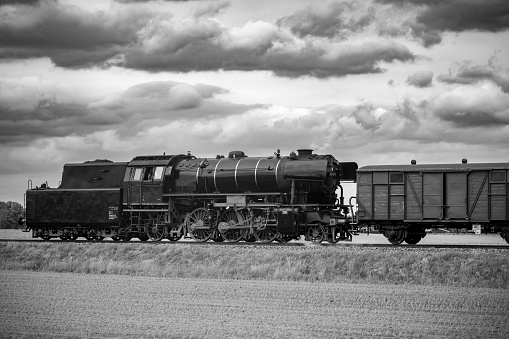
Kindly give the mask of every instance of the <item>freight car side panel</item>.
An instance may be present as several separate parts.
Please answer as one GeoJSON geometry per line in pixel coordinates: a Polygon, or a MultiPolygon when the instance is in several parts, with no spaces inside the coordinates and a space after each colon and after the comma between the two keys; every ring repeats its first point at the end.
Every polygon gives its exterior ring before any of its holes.
{"type": "Polygon", "coordinates": [[[27,191],[26,202],[26,215],[27,225],[31,227],[38,225],[65,225],[69,226],[79,224],[83,226],[91,225],[110,226],[118,225],[122,209],[121,201],[122,191],[121,187],[116,189],[101,189],[87,190],[85,189],[73,190],[49,189],[45,190],[31,190],[27,191]]]}
{"type": "Polygon", "coordinates": [[[468,174],[468,211],[470,220],[475,221],[485,221],[489,220],[489,196],[488,192],[489,184],[489,171],[476,171],[468,174]]]}
{"type": "Polygon", "coordinates": [[[423,212],[422,179],[422,174],[417,172],[418,173],[405,173],[406,195],[406,218],[410,220],[421,220],[423,212]]]}
{"type": "Polygon", "coordinates": [[[490,214],[491,220],[507,220],[508,218],[509,209],[507,196],[508,192],[507,175],[507,171],[492,171],[490,174],[490,192],[491,204],[490,214]]]}
{"type": "Polygon", "coordinates": [[[357,198],[358,210],[357,215],[360,220],[369,220],[373,219],[373,199],[372,172],[359,172],[357,175],[357,198]]]}
{"type": "Polygon", "coordinates": [[[403,167],[400,172],[375,168],[373,171],[362,170],[357,173],[358,185],[357,189],[358,215],[360,221],[420,221],[432,223],[439,221],[477,222],[482,223],[493,221],[503,221],[509,219],[509,170],[482,168],[454,169],[452,164],[450,168],[435,168],[419,171],[406,171],[403,167]]]}

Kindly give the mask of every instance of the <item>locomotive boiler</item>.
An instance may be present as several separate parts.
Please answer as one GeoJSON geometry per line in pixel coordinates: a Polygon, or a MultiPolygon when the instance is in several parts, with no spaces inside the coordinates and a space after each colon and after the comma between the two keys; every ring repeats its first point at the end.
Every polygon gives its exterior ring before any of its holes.
{"type": "Polygon", "coordinates": [[[355,181],[357,164],[353,162],[340,162],[330,155],[318,155],[307,149],[300,149],[297,153],[291,152],[289,156],[281,156],[279,150],[270,157],[248,157],[241,151],[231,151],[227,157],[197,158],[191,154],[139,156],[129,162],[117,163],[101,161],[65,165],[60,186],[54,189],[43,187],[28,190],[26,196],[26,223],[33,233],[33,237],[71,239],[82,236],[90,240],[101,240],[108,236],[117,241],[122,240],[127,241],[135,237],[141,240],[160,240],[164,238],[175,241],[183,237],[190,237],[198,241],[258,241],[262,242],[283,241],[304,237],[311,242],[351,240],[351,206],[345,205],[342,194],[341,181],[355,181]]]}

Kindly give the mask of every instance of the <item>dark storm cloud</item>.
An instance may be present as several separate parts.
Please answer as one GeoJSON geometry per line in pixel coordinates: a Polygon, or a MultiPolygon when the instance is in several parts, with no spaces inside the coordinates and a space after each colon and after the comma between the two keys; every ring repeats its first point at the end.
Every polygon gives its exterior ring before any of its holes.
{"type": "Polygon", "coordinates": [[[144,27],[150,19],[152,14],[148,11],[140,9],[122,9],[112,13],[96,12],[93,15],[76,7],[62,5],[58,3],[49,1],[42,1],[40,6],[30,7],[16,7],[11,11],[0,9],[0,57],[6,58],[24,58],[48,56],[58,65],[66,67],[74,67],[102,62],[120,52],[120,48],[129,44],[136,40],[138,31],[144,27]]]}
{"type": "Polygon", "coordinates": [[[509,28],[509,2],[505,0],[490,0],[484,1],[462,0],[456,1],[447,1],[444,3],[434,3],[426,10],[417,16],[417,22],[430,28],[442,31],[448,31],[459,32],[467,30],[478,30],[494,32],[505,30],[509,28]]]}
{"type": "Polygon", "coordinates": [[[202,1],[200,0],[114,0],[115,2],[122,3],[128,3],[126,4],[133,3],[144,3],[154,1],[173,2],[183,2],[198,1],[202,1]]]}
{"type": "Polygon", "coordinates": [[[280,18],[277,22],[281,27],[287,27],[296,35],[300,37],[317,37],[345,39],[354,34],[364,31],[370,31],[381,36],[387,36],[391,37],[404,36],[418,40],[426,47],[441,43],[443,32],[461,32],[471,30],[497,32],[509,29],[509,2],[505,0],[490,0],[486,1],[462,0],[376,0],[371,3],[334,1],[322,6],[313,5],[295,12],[294,14],[280,18]]]}
{"type": "Polygon", "coordinates": [[[384,71],[377,65],[382,61],[389,62],[398,61],[413,61],[415,57],[404,45],[388,41],[368,42],[356,45],[344,45],[334,50],[326,50],[310,42],[303,46],[293,46],[289,38],[267,24],[258,23],[261,32],[238,38],[248,42],[240,44],[222,31],[218,24],[214,22],[206,23],[198,23],[192,27],[193,34],[189,34],[189,30],[183,31],[176,30],[166,32],[165,36],[152,36],[149,41],[160,40],[153,49],[146,48],[144,43],[133,47],[124,53],[119,65],[130,68],[142,69],[154,71],[168,70],[184,72],[222,69],[247,71],[256,70],[268,70],[279,76],[290,77],[310,76],[321,78],[351,74],[379,73],[384,71]]]}
{"type": "Polygon", "coordinates": [[[338,36],[346,37],[352,32],[362,30],[365,26],[369,25],[374,18],[374,12],[371,7],[367,12],[356,18],[351,16],[351,10],[354,4],[346,2],[333,2],[328,5],[323,7],[310,7],[296,12],[292,15],[281,18],[277,21],[277,25],[285,27],[289,27],[294,34],[301,37],[314,36],[332,38],[338,36]]]}
{"type": "Polygon", "coordinates": [[[429,71],[420,71],[411,75],[407,78],[406,83],[410,85],[415,87],[422,88],[430,87],[432,84],[433,72],[429,71]]]}
{"type": "Polygon", "coordinates": [[[465,64],[460,66],[460,67],[456,73],[451,73],[447,75],[439,75],[436,79],[440,82],[452,84],[475,84],[481,81],[490,81],[492,82],[502,89],[505,93],[509,93],[509,77],[500,75],[501,71],[497,70],[490,66],[472,66],[465,64]]]}
{"type": "Polygon", "coordinates": [[[0,2],[0,6],[7,5],[21,4],[22,5],[35,5],[41,2],[43,0],[3,0],[0,2]]]}
{"type": "Polygon", "coordinates": [[[75,97],[51,93],[51,86],[40,88],[12,82],[0,81],[0,143],[17,142],[28,142],[43,137],[62,137],[72,135],[85,135],[102,130],[111,129],[122,131],[129,130],[132,136],[141,130],[161,123],[182,119],[189,120],[238,114],[256,106],[240,105],[214,99],[215,95],[225,93],[224,89],[214,86],[199,84],[192,86],[187,84],[169,81],[161,81],[138,84],[129,88],[124,92],[112,94],[92,103],[85,104],[77,92],[75,97]],[[20,103],[19,98],[23,97],[24,101],[20,103]]]}
{"type": "Polygon", "coordinates": [[[509,2],[505,0],[490,0],[486,1],[464,0],[447,0],[443,1],[435,0],[376,0],[377,3],[393,5],[399,7],[406,5],[415,5],[417,13],[415,19],[403,22],[403,27],[408,27],[411,31],[411,35],[420,40],[427,47],[440,43],[442,38],[441,34],[446,31],[457,32],[472,30],[495,32],[506,30],[509,28],[509,2]]]}
{"type": "Polygon", "coordinates": [[[471,111],[458,111],[452,112],[448,111],[444,112],[437,112],[439,117],[444,121],[450,122],[459,127],[487,126],[505,125],[509,125],[509,118],[497,117],[492,111],[486,110],[473,110],[471,111]]]}
{"type": "MultiPolygon", "coordinates": [[[[323,78],[351,74],[378,73],[383,71],[379,62],[413,61],[415,57],[405,46],[391,41],[366,42],[354,44],[324,42],[316,43],[309,39],[301,40],[293,34],[267,22],[250,22],[242,27],[230,29],[206,17],[230,6],[229,2],[218,2],[196,9],[192,18],[175,19],[167,14],[155,14],[140,7],[132,8],[128,6],[109,12],[87,12],[74,7],[43,0],[39,6],[25,8],[19,7],[0,14],[0,58],[27,58],[48,56],[58,67],[79,68],[95,66],[108,67],[113,65],[130,68],[153,71],[169,71],[186,72],[208,70],[239,70],[243,71],[262,70],[270,71],[279,76],[292,77],[309,76],[323,78]]],[[[361,18],[354,22],[345,23],[350,29],[365,20],[361,18]]],[[[339,7],[335,11],[343,10],[339,7]]]]}

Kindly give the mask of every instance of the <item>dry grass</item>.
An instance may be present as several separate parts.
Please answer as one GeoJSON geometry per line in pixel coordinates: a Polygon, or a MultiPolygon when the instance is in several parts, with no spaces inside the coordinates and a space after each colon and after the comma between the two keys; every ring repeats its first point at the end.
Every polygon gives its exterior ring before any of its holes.
{"type": "Polygon", "coordinates": [[[19,338],[335,338],[509,338],[507,323],[509,313],[509,295],[506,290],[478,288],[462,288],[386,285],[281,281],[265,281],[218,279],[158,278],[109,275],[0,271],[0,288],[2,295],[0,302],[0,325],[2,337],[19,338]]]}
{"type": "Polygon", "coordinates": [[[197,278],[329,282],[370,283],[447,286],[509,288],[509,258],[504,250],[452,250],[387,248],[387,249],[327,247],[314,246],[300,247],[256,247],[234,246],[173,245],[149,246],[137,243],[125,244],[54,243],[43,242],[39,243],[0,243],[0,269],[102,274],[110,274],[172,278],[197,278]]]}

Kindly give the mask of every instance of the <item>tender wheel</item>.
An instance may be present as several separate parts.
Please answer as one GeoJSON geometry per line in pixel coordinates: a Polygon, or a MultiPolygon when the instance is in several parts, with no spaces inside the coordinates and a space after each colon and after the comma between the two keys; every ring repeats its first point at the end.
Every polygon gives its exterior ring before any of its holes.
{"type": "Polygon", "coordinates": [[[316,225],[308,225],[308,227],[306,231],[306,239],[314,243],[321,243],[326,237],[326,232],[324,227],[320,224],[316,225]]]}
{"type": "Polygon", "coordinates": [[[273,225],[269,225],[268,222],[267,213],[263,211],[255,213],[253,221],[254,235],[257,241],[264,243],[269,243],[273,241],[277,238],[278,234],[277,228],[273,225]]]}
{"type": "Polygon", "coordinates": [[[218,228],[223,238],[227,241],[232,242],[236,242],[248,236],[249,229],[241,228],[244,223],[244,218],[241,213],[232,209],[228,209],[221,214],[219,223],[218,228]]]}
{"type": "Polygon", "coordinates": [[[390,243],[394,245],[398,245],[402,243],[405,239],[407,237],[407,233],[406,229],[401,228],[403,229],[388,230],[384,230],[384,236],[388,239],[390,243]]]}
{"type": "Polygon", "coordinates": [[[193,239],[200,242],[204,242],[210,239],[213,231],[210,226],[209,213],[207,209],[203,208],[197,208],[188,214],[186,219],[186,223],[188,231],[193,239]]]}
{"type": "Polygon", "coordinates": [[[162,222],[161,218],[152,218],[146,225],[146,232],[149,239],[153,241],[159,241],[164,237],[165,231],[165,224],[162,222]]]}
{"type": "Polygon", "coordinates": [[[86,232],[85,237],[88,241],[92,241],[96,240],[97,236],[97,232],[96,229],[90,229],[86,232]]]}

